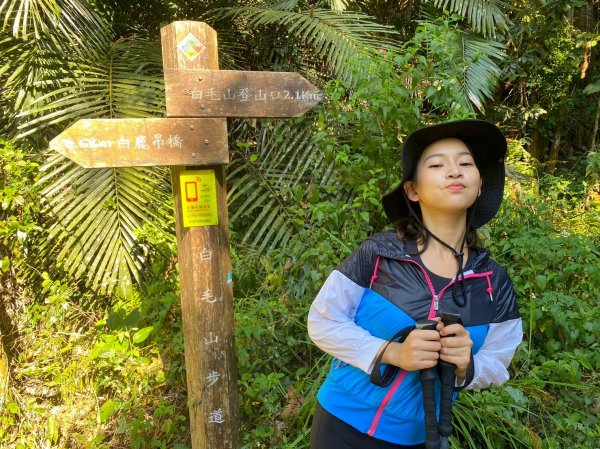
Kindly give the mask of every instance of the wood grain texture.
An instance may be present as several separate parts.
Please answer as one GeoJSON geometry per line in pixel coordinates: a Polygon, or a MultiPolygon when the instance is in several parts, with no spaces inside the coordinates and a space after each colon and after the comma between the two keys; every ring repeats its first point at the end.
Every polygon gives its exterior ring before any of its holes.
{"type": "MultiPolygon", "coordinates": [[[[231,271],[225,178],[223,165],[205,167],[215,170],[217,189],[217,205],[219,213],[219,226],[212,226],[183,228],[179,173],[187,167],[172,167],[172,174],[178,247],[183,327],[192,445],[192,449],[239,449],[239,407],[234,347],[233,314],[233,295],[231,281],[231,271]]],[[[194,22],[174,22],[161,30],[164,69],[218,69],[217,43],[216,32],[204,23],[194,22]],[[191,33],[205,46],[192,61],[177,47],[191,33]]],[[[167,117],[173,114],[167,106],[167,117]]]]}
{"type": "Polygon", "coordinates": [[[188,70],[164,69],[167,107],[171,116],[202,117],[253,117],[257,118],[276,117],[298,117],[316,105],[322,99],[322,93],[298,73],[287,72],[238,71],[204,70],[188,70]]]}
{"type": "Polygon", "coordinates": [[[229,160],[227,148],[227,132],[226,125],[222,120],[214,119],[172,118],[158,118],[154,119],[84,119],[77,122],[51,141],[49,147],[86,168],[185,165],[206,165],[227,163],[229,160]]]}

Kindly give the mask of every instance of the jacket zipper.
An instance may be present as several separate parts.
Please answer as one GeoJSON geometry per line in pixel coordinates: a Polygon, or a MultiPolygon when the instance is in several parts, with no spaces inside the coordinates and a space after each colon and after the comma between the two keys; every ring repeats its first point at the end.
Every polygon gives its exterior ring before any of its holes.
{"type": "MultiPolygon", "coordinates": [[[[428,319],[436,318],[439,307],[439,302],[442,297],[448,288],[452,286],[457,280],[457,278],[453,279],[437,293],[436,293],[430,278],[425,269],[422,265],[415,261],[410,259],[397,259],[400,261],[412,263],[420,268],[425,278],[432,295],[432,300],[428,319]]],[[[460,279],[467,279],[483,277],[488,277],[488,292],[493,302],[493,298],[491,290],[491,284],[489,278],[493,273],[491,270],[487,272],[479,273],[471,273],[460,279]]]]}
{"type": "Polygon", "coordinates": [[[409,259],[397,259],[400,261],[411,263],[417,266],[422,272],[432,295],[432,301],[429,312],[428,319],[432,319],[436,316],[439,305],[439,299],[443,294],[443,292],[455,281],[453,280],[446,286],[441,290],[439,294],[436,293],[431,280],[423,266],[417,262],[413,260],[409,259]]]}

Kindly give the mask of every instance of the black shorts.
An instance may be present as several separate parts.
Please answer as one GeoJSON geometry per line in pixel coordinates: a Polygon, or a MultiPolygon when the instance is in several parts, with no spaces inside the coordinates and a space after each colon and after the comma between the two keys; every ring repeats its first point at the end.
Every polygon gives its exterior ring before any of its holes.
{"type": "Polygon", "coordinates": [[[353,427],[324,410],[321,405],[317,402],[315,413],[313,419],[310,444],[310,449],[425,449],[425,445],[401,445],[392,443],[377,439],[359,431],[353,427]]]}

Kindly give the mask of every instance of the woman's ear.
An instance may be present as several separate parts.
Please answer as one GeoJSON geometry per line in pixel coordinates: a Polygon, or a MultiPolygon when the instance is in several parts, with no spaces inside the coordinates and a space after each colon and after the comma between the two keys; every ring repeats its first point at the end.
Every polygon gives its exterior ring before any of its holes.
{"type": "Polygon", "coordinates": [[[406,196],[410,201],[417,202],[419,201],[419,196],[416,190],[415,185],[413,181],[406,181],[404,184],[404,189],[406,196]]]}
{"type": "Polygon", "coordinates": [[[481,178],[480,183],[478,195],[478,198],[481,194],[482,190],[483,181],[481,178]]]}

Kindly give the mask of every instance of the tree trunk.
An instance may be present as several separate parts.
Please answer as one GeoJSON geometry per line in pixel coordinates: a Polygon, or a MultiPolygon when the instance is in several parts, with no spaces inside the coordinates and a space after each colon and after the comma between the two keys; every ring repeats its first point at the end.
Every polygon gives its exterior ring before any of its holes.
{"type": "Polygon", "coordinates": [[[600,118],[600,95],[598,98],[596,116],[595,115],[594,127],[591,136],[590,140],[589,151],[593,151],[596,145],[596,138],[598,133],[600,118]]]}
{"type": "MultiPolygon", "coordinates": [[[[580,149],[584,147],[585,145],[586,132],[586,128],[582,122],[579,122],[576,126],[576,148],[580,149]]],[[[569,149],[569,157],[572,157],[574,153],[573,145],[571,145],[569,149]]]]}
{"type": "Polygon", "coordinates": [[[9,378],[9,360],[6,352],[4,348],[2,334],[0,331],[0,403],[5,403],[8,394],[9,378]]]}
{"type": "Polygon", "coordinates": [[[556,167],[558,159],[561,139],[561,128],[560,126],[555,129],[553,135],[552,144],[551,146],[549,158],[546,168],[546,171],[549,172],[553,171],[556,167]]]}
{"type": "Polygon", "coordinates": [[[539,126],[539,119],[534,123],[534,127],[531,134],[532,138],[532,143],[530,149],[530,155],[534,158],[539,162],[541,162],[543,158],[548,142],[548,139],[541,134],[539,126]]]}
{"type": "Polygon", "coordinates": [[[577,9],[577,27],[581,30],[585,32],[593,31],[593,26],[591,25],[593,22],[593,8],[591,4],[587,4],[577,9]]]}

